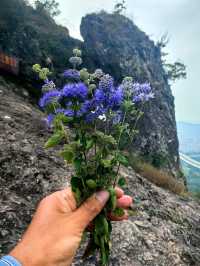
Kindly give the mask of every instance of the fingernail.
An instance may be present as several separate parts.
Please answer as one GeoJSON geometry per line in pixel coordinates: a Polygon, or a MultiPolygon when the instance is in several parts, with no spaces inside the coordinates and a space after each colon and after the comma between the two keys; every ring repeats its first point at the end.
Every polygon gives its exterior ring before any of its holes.
{"type": "Polygon", "coordinates": [[[100,191],[95,193],[97,194],[95,195],[98,201],[103,205],[108,201],[109,197],[109,192],[105,191],[100,191]]]}

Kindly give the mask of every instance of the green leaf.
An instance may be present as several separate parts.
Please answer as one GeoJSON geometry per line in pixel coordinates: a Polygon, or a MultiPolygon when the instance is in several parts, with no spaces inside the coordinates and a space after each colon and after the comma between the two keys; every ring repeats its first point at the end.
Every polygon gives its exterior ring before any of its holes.
{"type": "Polygon", "coordinates": [[[94,241],[97,246],[100,246],[100,242],[98,234],[95,232],[94,233],[94,241]]]}
{"type": "Polygon", "coordinates": [[[63,151],[61,151],[60,155],[61,153],[61,155],[64,159],[65,160],[69,163],[71,163],[74,157],[74,153],[72,147],[69,145],[65,145],[65,147],[63,151]]]}
{"type": "Polygon", "coordinates": [[[99,214],[95,219],[94,223],[95,225],[95,231],[97,235],[102,236],[100,235],[108,234],[108,223],[106,224],[107,221],[106,220],[105,216],[103,214],[99,214]]]}
{"type": "Polygon", "coordinates": [[[90,141],[89,139],[86,143],[86,150],[90,150],[93,146],[94,145],[94,141],[92,138],[90,141]]]}
{"type": "Polygon", "coordinates": [[[81,202],[81,192],[79,188],[76,188],[74,192],[75,196],[75,198],[78,206],[81,202]]]}
{"type": "Polygon", "coordinates": [[[118,207],[113,211],[113,215],[118,217],[122,217],[125,213],[124,209],[122,208],[118,208],[118,207]]]}
{"type": "Polygon", "coordinates": [[[110,187],[108,190],[108,191],[110,195],[110,197],[108,202],[108,206],[110,210],[114,210],[116,208],[117,202],[116,192],[114,188],[110,187]]]}
{"type": "Polygon", "coordinates": [[[74,158],[73,163],[76,170],[78,173],[81,169],[82,159],[80,158],[74,158]]]}
{"type": "Polygon", "coordinates": [[[104,217],[103,218],[103,226],[105,235],[109,235],[109,227],[107,219],[104,217]]]}
{"type": "Polygon", "coordinates": [[[97,186],[96,182],[94,180],[90,179],[86,181],[87,186],[91,189],[95,189],[97,186]]]}
{"type": "Polygon", "coordinates": [[[86,81],[87,81],[89,77],[89,73],[88,73],[87,69],[81,69],[80,72],[80,76],[81,80],[86,81]]]}
{"type": "Polygon", "coordinates": [[[102,165],[106,168],[110,168],[112,164],[112,160],[106,159],[102,159],[101,161],[102,165]]]}
{"type": "Polygon", "coordinates": [[[54,133],[48,140],[45,144],[45,148],[48,148],[53,147],[57,145],[62,141],[65,136],[65,135],[64,131],[58,131],[54,133]]]}
{"type": "Polygon", "coordinates": [[[66,124],[74,119],[72,117],[68,117],[63,114],[64,113],[60,113],[55,116],[55,121],[54,119],[55,122],[53,123],[61,123],[62,122],[66,124]]]}
{"type": "Polygon", "coordinates": [[[37,73],[39,73],[41,70],[41,66],[38,64],[34,64],[32,67],[33,71],[37,73]]]}
{"type": "Polygon", "coordinates": [[[122,154],[121,153],[117,153],[116,155],[116,159],[117,159],[119,163],[125,166],[128,166],[129,165],[129,161],[128,161],[127,157],[126,157],[122,154]]]}
{"type": "Polygon", "coordinates": [[[123,104],[123,105],[125,112],[128,112],[132,110],[130,109],[132,109],[134,105],[132,101],[130,100],[125,100],[123,104]]]}
{"type": "Polygon", "coordinates": [[[120,179],[119,177],[118,184],[121,188],[122,187],[126,185],[126,179],[124,177],[121,177],[120,179]]]}
{"type": "Polygon", "coordinates": [[[93,135],[93,138],[99,143],[97,144],[104,145],[110,145],[115,146],[117,144],[116,141],[113,136],[109,135],[106,135],[102,132],[97,130],[93,135]]]}
{"type": "Polygon", "coordinates": [[[72,189],[72,191],[74,191],[75,192],[77,188],[81,189],[82,187],[82,182],[80,178],[75,176],[72,176],[71,180],[70,181],[72,189]]]}

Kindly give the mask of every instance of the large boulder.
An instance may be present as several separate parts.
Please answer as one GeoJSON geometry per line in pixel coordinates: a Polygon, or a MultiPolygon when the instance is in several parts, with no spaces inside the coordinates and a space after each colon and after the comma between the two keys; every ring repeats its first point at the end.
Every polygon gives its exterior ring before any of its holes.
{"type": "Polygon", "coordinates": [[[109,14],[105,12],[88,14],[82,20],[81,27],[81,31],[84,41],[84,52],[86,64],[92,69],[96,66],[113,75],[118,81],[127,76],[133,76],[135,81],[144,82],[150,82],[154,90],[155,97],[146,108],[145,116],[140,121],[139,126],[140,132],[136,140],[133,144],[132,150],[136,148],[145,156],[153,162],[160,164],[164,163],[167,167],[175,172],[179,169],[178,140],[177,136],[174,106],[174,98],[162,65],[160,48],[128,18],[118,14],[109,14]]]}

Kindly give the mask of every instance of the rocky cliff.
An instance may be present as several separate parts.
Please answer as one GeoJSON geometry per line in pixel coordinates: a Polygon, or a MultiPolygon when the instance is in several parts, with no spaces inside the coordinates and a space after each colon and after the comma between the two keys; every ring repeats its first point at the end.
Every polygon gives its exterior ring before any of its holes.
{"type": "Polygon", "coordinates": [[[23,0],[2,0],[0,12],[0,50],[20,58],[20,78],[29,80],[34,79],[31,69],[32,64],[37,63],[45,65],[47,58],[51,58],[54,67],[55,73],[60,73],[67,64],[67,60],[70,56],[71,51],[74,46],[77,46],[83,50],[84,60],[88,68],[92,70],[100,67],[106,72],[111,73],[118,81],[126,75],[130,75],[134,77],[136,81],[150,81],[155,93],[155,98],[148,107],[146,114],[139,123],[140,134],[131,148],[138,151],[152,163],[157,166],[166,167],[172,172],[177,173],[179,169],[179,165],[178,144],[174,111],[174,100],[164,71],[162,66],[160,49],[151,41],[147,35],[143,32],[130,20],[124,16],[102,12],[97,14],[91,14],[82,19],[81,30],[84,42],[71,38],[66,28],[56,25],[52,19],[44,14],[37,13],[32,7],[26,5],[23,0]]]}
{"type": "Polygon", "coordinates": [[[81,27],[81,31],[84,41],[84,49],[87,63],[92,69],[96,64],[106,71],[114,75],[116,79],[120,80],[125,76],[133,76],[136,81],[144,82],[149,81],[154,89],[155,99],[150,103],[146,112],[139,125],[140,132],[139,136],[133,146],[142,152],[143,155],[150,158],[152,162],[162,155],[168,168],[177,170],[179,166],[178,143],[175,118],[174,105],[174,99],[163,68],[161,60],[161,52],[159,47],[155,46],[154,42],[129,19],[123,16],[116,14],[108,14],[102,11],[101,13],[88,15],[82,19],[81,27]]]}
{"type": "MultiPolygon", "coordinates": [[[[68,184],[71,169],[51,151],[47,151],[42,148],[48,136],[48,132],[42,120],[43,114],[38,110],[37,106],[31,105],[26,89],[11,82],[6,81],[0,77],[0,196],[0,256],[7,253],[17,242],[21,237],[22,233],[30,221],[34,210],[39,200],[45,195],[68,184]]],[[[113,238],[113,243],[110,266],[200,266],[200,205],[189,198],[180,197],[155,186],[134,172],[131,168],[127,169],[122,168],[121,172],[128,180],[127,192],[137,200],[138,206],[138,211],[137,215],[122,223],[114,223],[113,238]]],[[[81,249],[73,265],[98,266],[95,257],[91,257],[86,261],[81,261],[81,249]]]]}

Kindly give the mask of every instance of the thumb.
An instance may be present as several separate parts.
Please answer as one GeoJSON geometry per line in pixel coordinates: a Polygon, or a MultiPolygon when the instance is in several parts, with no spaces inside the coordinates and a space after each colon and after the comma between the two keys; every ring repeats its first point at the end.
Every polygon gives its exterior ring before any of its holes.
{"type": "Polygon", "coordinates": [[[73,222],[82,230],[84,230],[87,226],[101,211],[105,205],[109,198],[109,192],[105,191],[99,191],[89,198],[74,212],[73,217],[73,222]]]}

